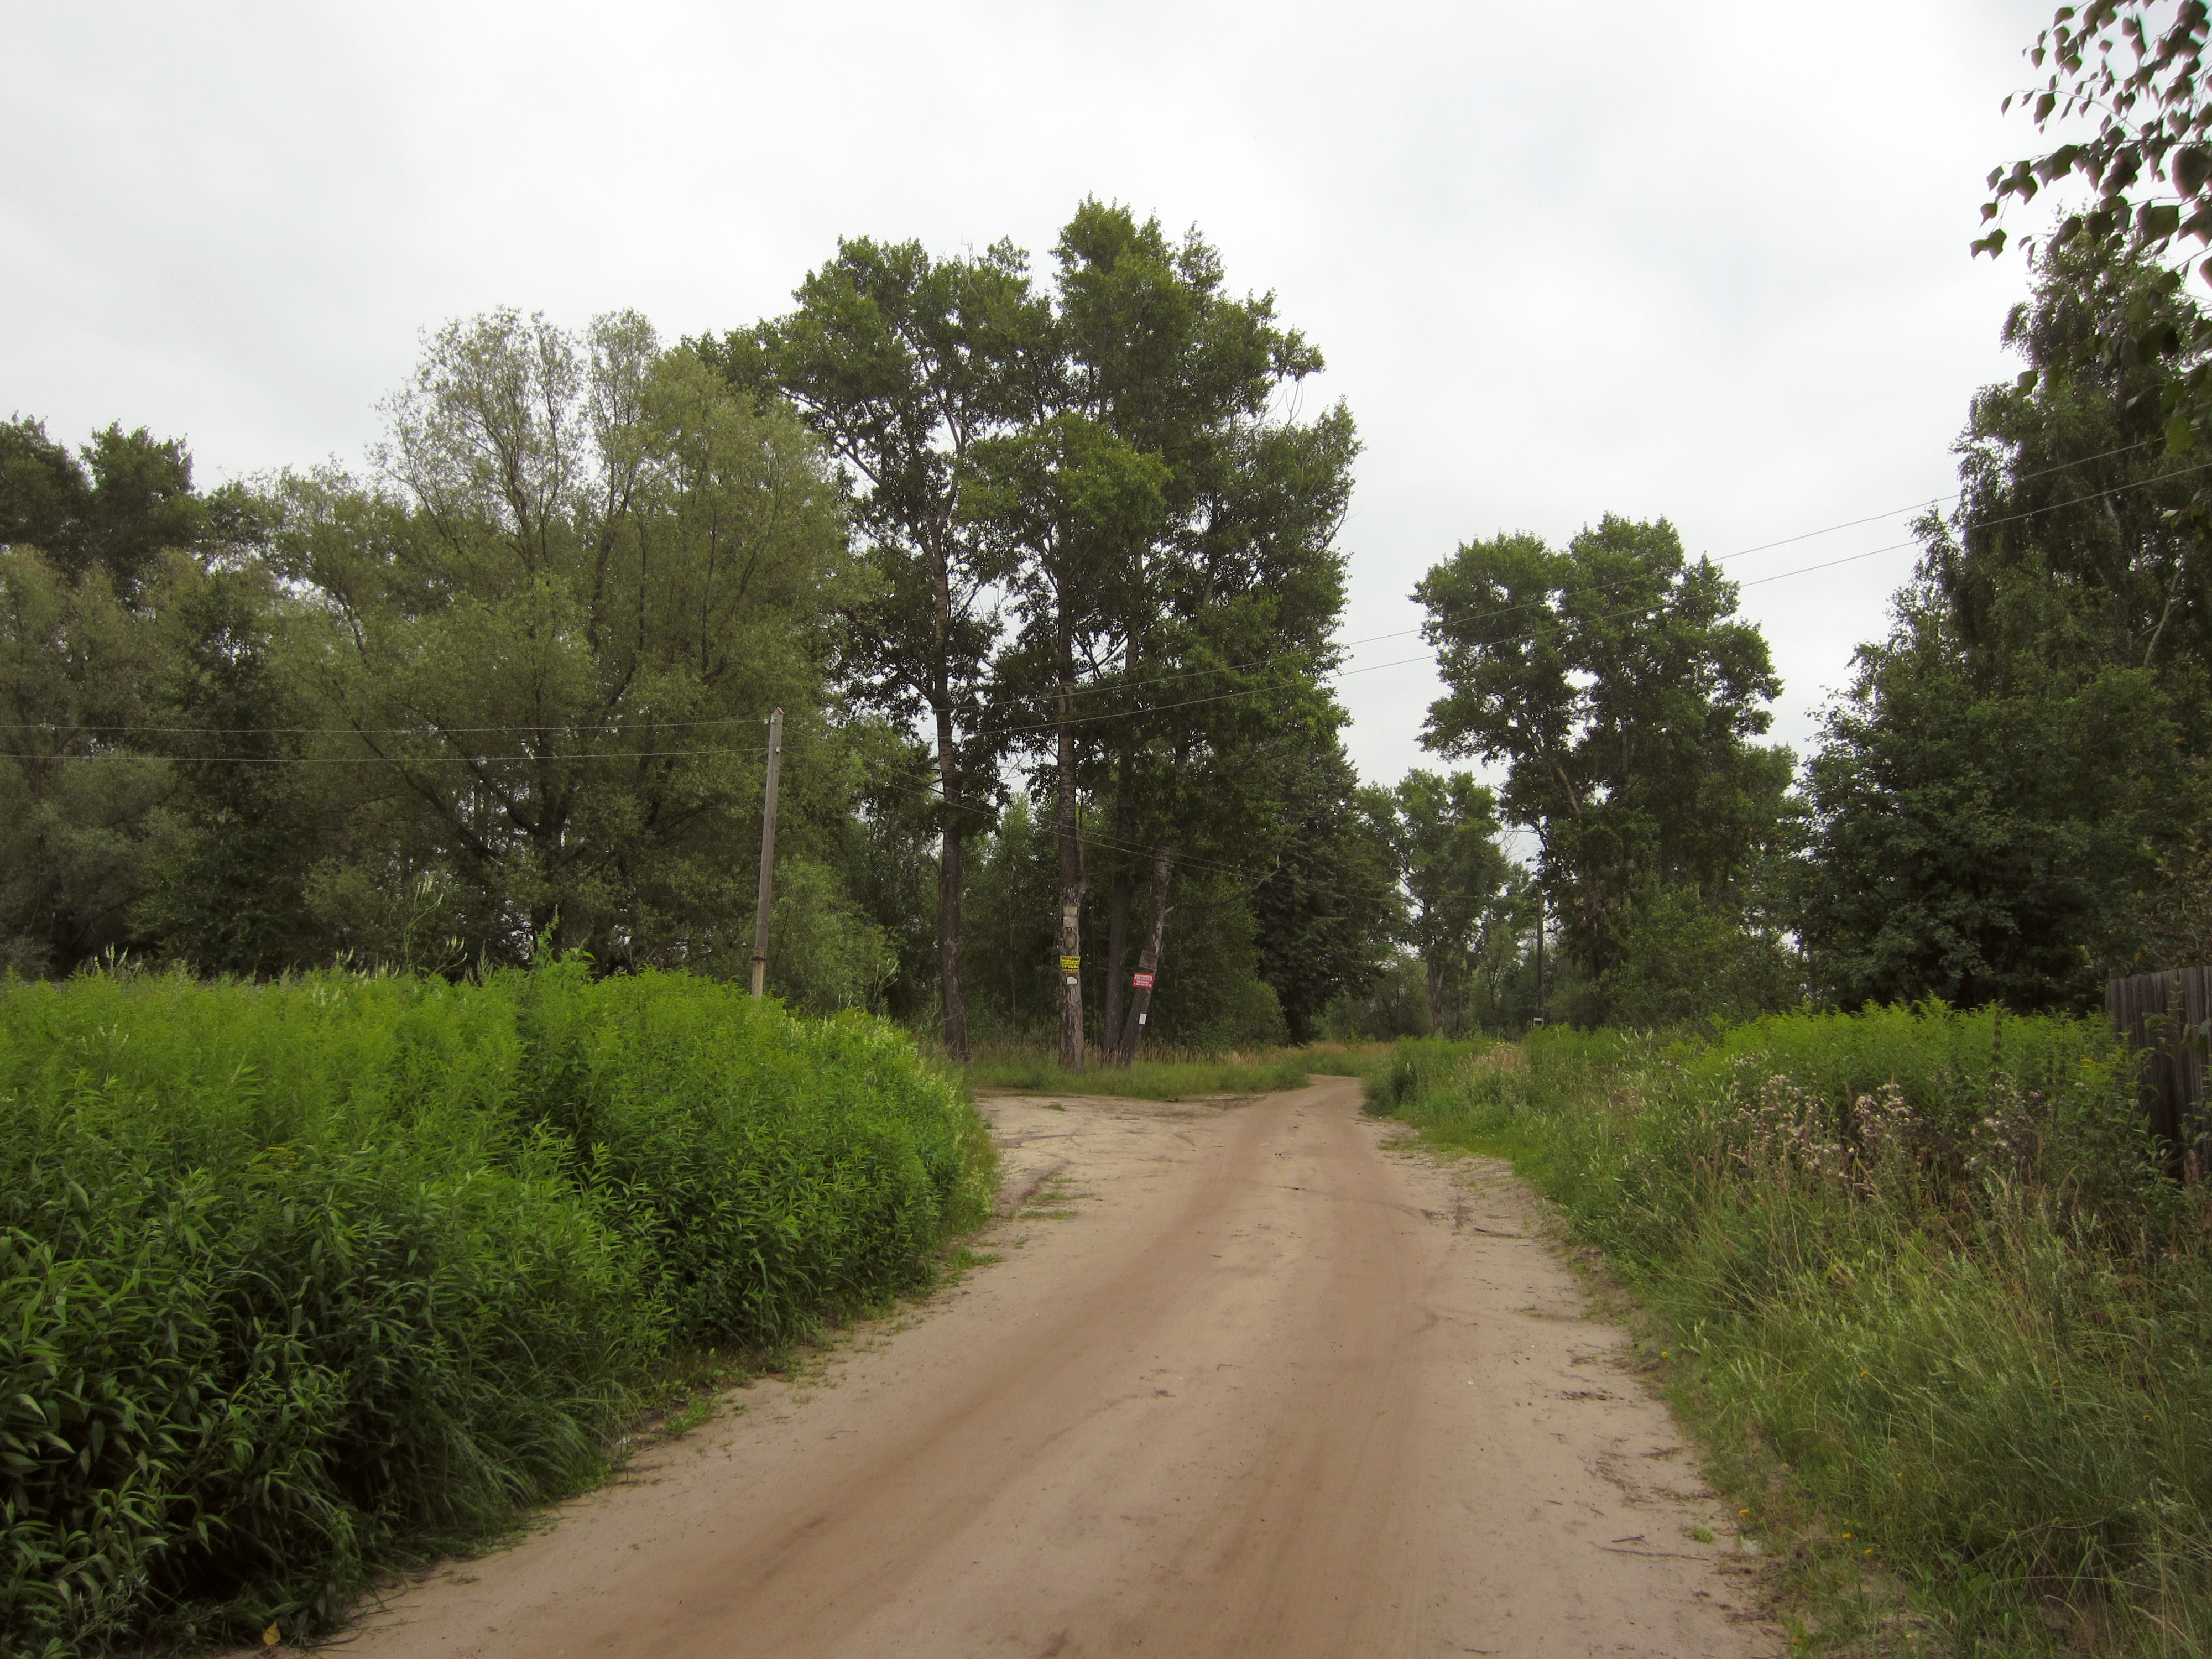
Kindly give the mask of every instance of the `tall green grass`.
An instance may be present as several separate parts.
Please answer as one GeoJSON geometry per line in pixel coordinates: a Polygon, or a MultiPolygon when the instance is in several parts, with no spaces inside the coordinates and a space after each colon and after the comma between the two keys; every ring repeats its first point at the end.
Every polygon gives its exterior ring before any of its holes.
{"type": "Polygon", "coordinates": [[[1929,1008],[1778,1016],[1685,1045],[1611,1032],[1542,1032],[1516,1050],[1407,1043],[1371,1097],[1443,1139],[1510,1156],[1563,1209],[1575,1236],[1603,1249],[1662,1324],[1678,1396],[1702,1422],[1762,1522],[1794,1534],[1808,1582],[1826,1584],[1826,1632],[1839,1644],[1903,1652],[1840,1588],[1867,1583],[1847,1566],[1878,1568],[1932,1622],[1918,1648],[1993,1656],[2071,1651],[2171,1656],[2212,1651],[2212,1208],[2204,1188],[2166,1180],[2141,1124],[2130,1064],[2103,1020],[2005,1018],[1929,1008]]]}
{"type": "Polygon", "coordinates": [[[137,1641],[309,1633],[335,1623],[370,1571],[482,1533],[592,1477],[640,1379],[678,1346],[764,1344],[927,1278],[936,1243],[988,1213],[989,1145],[965,1099],[890,1028],[859,1018],[809,1023],[703,981],[658,974],[596,982],[569,963],[471,984],[331,974],[265,987],[122,975],[0,989],[0,1650],[89,1653],[137,1641]]]}

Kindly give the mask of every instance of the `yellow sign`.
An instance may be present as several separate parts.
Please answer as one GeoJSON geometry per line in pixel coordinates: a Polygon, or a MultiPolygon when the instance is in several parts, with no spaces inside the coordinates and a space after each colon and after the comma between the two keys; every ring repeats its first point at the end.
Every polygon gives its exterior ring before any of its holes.
{"type": "Polygon", "coordinates": [[[1079,971],[1080,957],[1074,955],[1062,955],[1060,958],[1060,966],[1062,971],[1068,972],[1079,971]]]}

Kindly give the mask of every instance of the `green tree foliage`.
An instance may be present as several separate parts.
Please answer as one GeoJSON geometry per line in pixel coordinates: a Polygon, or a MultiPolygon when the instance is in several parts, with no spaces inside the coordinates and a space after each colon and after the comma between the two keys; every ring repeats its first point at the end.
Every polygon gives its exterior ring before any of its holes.
{"type": "Polygon", "coordinates": [[[1389,804],[1386,793],[1362,787],[1340,743],[1332,737],[1326,749],[1285,764],[1277,788],[1284,833],[1271,870],[1252,891],[1262,976],[1275,992],[1291,1042],[1303,1044],[1321,1035],[1328,1009],[1341,995],[1360,996],[1372,986],[1389,964],[1390,942],[1404,925],[1404,911],[1391,836],[1389,804]]]}
{"type": "Polygon", "coordinates": [[[1945,608],[1925,587],[1907,593],[1891,640],[1861,649],[1859,674],[1808,769],[1816,830],[1802,878],[1801,929],[1820,984],[1845,1006],[1936,995],[1962,1007],[2000,1000],[2021,1010],[2089,1006],[2100,1000],[2103,979],[2133,966],[2135,923],[2153,891],[2159,850],[2197,812],[2171,705],[2142,669],[2110,667],[2071,673],[2015,673],[1996,686],[1978,676],[1945,608]]]}
{"type": "Polygon", "coordinates": [[[282,607],[266,566],[258,562],[210,570],[178,560],[160,594],[161,668],[153,688],[154,722],[137,736],[141,745],[167,758],[176,787],[166,801],[146,896],[135,915],[141,938],[204,971],[267,977],[315,956],[315,924],[307,902],[307,882],[329,804],[301,775],[301,708],[277,671],[274,635],[282,607]]]}
{"type": "Polygon", "coordinates": [[[1417,586],[1447,691],[1431,708],[1423,741],[1447,755],[1505,763],[1504,817],[1538,833],[1540,880],[1556,908],[1565,945],[1598,989],[1589,1017],[1604,1018],[1603,978],[1620,961],[1644,896],[1663,887],[1687,886],[1724,909],[1777,833],[1793,762],[1788,751],[1753,742],[1770,725],[1765,704],[1780,690],[1759,631],[1735,616],[1736,590],[1708,560],[1686,561],[1672,526],[1607,517],[1557,552],[1532,535],[1506,535],[1463,547],[1417,586]]]}
{"type": "Polygon", "coordinates": [[[717,969],[746,950],[766,714],[787,706],[786,786],[800,808],[825,737],[823,683],[831,642],[821,624],[848,581],[836,497],[812,441],[787,416],[757,410],[690,351],[663,352],[641,318],[608,315],[580,336],[500,312],[441,331],[411,385],[390,404],[391,432],[374,485],[333,475],[289,480],[276,546],[280,569],[313,593],[287,629],[293,671],[321,726],[317,758],[346,762],[352,814],[365,833],[347,860],[394,897],[434,875],[468,954],[517,960],[539,939],[609,957],[717,969]]]}
{"type": "MultiPolygon", "coordinates": [[[[2157,368],[2100,356],[2094,348],[2124,327],[2144,271],[2140,262],[2069,246],[2039,257],[2033,295],[2008,314],[2002,340],[2027,366],[2017,382],[1985,386],[1974,398],[1960,445],[1961,499],[1950,526],[1928,525],[1928,573],[1954,619],[1961,646],[1987,668],[2031,658],[2054,667],[2111,663],[2200,674],[2212,665],[2212,574],[2204,554],[2205,530],[2188,513],[2203,471],[2202,459],[2170,454],[2161,437],[2157,368]]],[[[2174,325],[2193,332],[2203,317],[2196,302],[2177,295],[2160,308],[2174,325]]]]}
{"type": "Polygon", "coordinates": [[[796,292],[799,310],[700,349],[739,386],[786,397],[847,471],[855,528],[873,581],[854,590],[848,604],[845,667],[856,690],[875,708],[929,724],[939,799],[936,954],[945,1042],[956,1059],[968,1056],[967,1009],[960,975],[964,842],[988,820],[976,808],[993,792],[988,750],[978,741],[990,653],[1001,629],[996,599],[1011,573],[1003,548],[958,510],[980,441],[1007,429],[1022,407],[1023,379],[1045,347],[1049,307],[1030,293],[1024,257],[1004,243],[976,258],[934,260],[915,242],[888,246],[861,239],[841,241],[836,258],[810,275],[796,292]]]}
{"type": "Polygon", "coordinates": [[[183,625],[171,612],[206,562],[236,558],[260,527],[257,503],[241,487],[198,494],[185,445],[112,423],[76,454],[48,437],[41,422],[21,417],[0,424],[0,675],[7,709],[6,771],[0,786],[0,963],[25,974],[66,974],[105,951],[149,944],[142,904],[164,891],[179,849],[178,817],[163,812],[178,780],[157,731],[179,719],[172,656],[183,625]]]}
{"type": "Polygon", "coordinates": [[[1508,878],[1508,863],[1501,846],[1495,795],[1465,771],[1443,775],[1416,769],[1400,782],[1389,805],[1409,907],[1407,937],[1424,968],[1432,1036],[1443,1032],[1449,1003],[1456,1014],[1449,1022],[1455,1030],[1464,1029],[1471,961],[1486,921],[1497,908],[1508,878]]]}
{"type": "MultiPolygon", "coordinates": [[[[1020,629],[1000,670],[1011,726],[1051,740],[1033,746],[1055,790],[1064,954],[1075,954],[1091,874],[1079,817],[1086,786],[1107,811],[1112,866],[1105,975],[1107,1051],[1126,1064],[1150,1015],[1150,989],[1121,1000],[1139,882],[1150,889],[1136,969],[1160,972],[1177,859],[1255,851],[1276,823],[1265,758],[1275,744],[1323,742],[1335,719],[1315,678],[1333,659],[1327,641],[1342,606],[1342,559],[1332,545],[1347,501],[1356,436],[1340,404],[1304,423],[1277,412],[1276,395],[1322,368],[1313,347],[1274,321],[1272,296],[1231,297],[1217,252],[1194,233],[1176,245],[1152,222],[1093,201],[1080,207],[1057,243],[1053,364],[1033,373],[1022,426],[985,446],[970,509],[1012,548],[1020,629]]],[[[1085,1023],[1079,975],[1062,982],[1062,1060],[1075,1061],[1085,1023]]]]}
{"type": "MultiPolygon", "coordinates": [[[[2002,254],[2008,232],[1992,224],[2012,202],[2025,205],[2046,189],[2067,191],[2043,251],[2062,252],[2110,274],[2120,304],[2099,307],[2097,328],[2060,337],[2069,366],[2093,375],[2132,374],[2139,385],[2130,407],[2153,418],[2172,454],[2212,450],[2212,320],[2185,295],[2190,244],[2212,244],[2212,102],[2203,73],[2212,12],[2201,0],[2152,5],[2097,0],[2058,8],[2027,55],[2045,80],[2004,100],[2027,108],[2039,133],[2069,135],[2045,152],[1992,170],[1981,216],[1988,230],[1971,245],[1973,253],[2002,254]]],[[[2182,511],[2200,534],[2212,523],[2212,490],[2200,476],[2191,486],[2182,511]]],[[[2202,261],[2197,275],[2212,283],[2212,261],[2202,261]]]]}
{"type": "Polygon", "coordinates": [[[1799,878],[1802,933],[1821,988],[1845,1003],[1936,994],[1964,1006],[1998,1000],[2021,1009],[2094,1006],[2107,975],[2191,962],[2185,924],[2196,828],[2205,817],[2208,612],[2203,533],[2189,512],[2192,471],[2164,453],[2154,375],[2142,367],[2083,353],[2081,342],[2112,334],[2133,303],[2137,274],[2076,246],[2045,252],[2033,298],[2010,316],[2005,338],[2029,365],[2020,382],[1986,388],[1976,398],[1960,447],[1963,494],[1951,521],[1923,523],[1927,550],[1887,642],[1862,648],[1858,675],[1808,772],[1815,836],[1799,878]]]}
{"type": "Polygon", "coordinates": [[[1343,597],[1342,525],[1358,439],[1340,404],[1303,419],[1283,397],[1322,366],[1264,295],[1234,296],[1204,239],[1087,201],[1060,234],[1048,289],[1012,248],[936,260],[915,246],[845,240],[780,319],[668,351],[628,313],[572,332],[505,311],[434,334],[363,477],[333,470],[201,493],[183,445],[114,425],[73,453],[26,418],[0,428],[0,526],[8,537],[16,850],[7,871],[7,959],[30,973],[64,973],[112,947],[257,977],[329,959],[446,973],[580,947],[608,969],[680,965],[718,974],[748,954],[766,714],[787,711],[772,988],[799,1008],[866,1005],[964,1038],[963,848],[1024,765],[1033,800],[1049,802],[1052,892],[1032,892],[1034,816],[994,842],[990,902],[1036,903],[1052,935],[992,920],[985,952],[1019,947],[994,1026],[1028,1025],[1033,991],[1057,994],[1063,1044],[1130,1059],[1142,1031],[1211,1044],[1313,1027],[1321,1006],[1379,963],[1394,912],[1335,738],[1344,716],[1322,689],[1343,597]],[[1130,968],[1162,978],[1163,1001],[1127,989],[1130,968]],[[1294,938],[1307,963],[1274,964],[1294,938]]]}
{"type": "Polygon", "coordinates": [[[1401,953],[1392,957],[1359,991],[1341,991],[1330,1001],[1314,1032],[1317,1038],[1332,1042],[1367,1042],[1430,1036],[1434,1025],[1425,969],[1420,963],[1401,953]]]}
{"type": "Polygon", "coordinates": [[[0,425],[0,543],[40,548],[59,571],[73,578],[100,568],[126,599],[153,578],[164,550],[208,550],[252,538],[258,527],[256,499],[243,486],[229,485],[206,495],[194,490],[191,458],[182,440],[155,440],[143,427],[125,434],[118,422],[97,433],[78,457],[47,437],[42,422],[19,416],[0,425]]]}
{"type": "Polygon", "coordinates": [[[1802,1003],[1806,992],[1805,964],[1772,909],[1754,903],[1715,902],[1692,885],[1674,884],[1650,890],[1641,900],[1618,956],[1598,988],[1609,1019],[1618,1025],[1650,1030],[1716,1020],[1739,1020],[1773,1012],[1802,1003]]]}
{"type": "Polygon", "coordinates": [[[0,965],[27,975],[64,975],[132,939],[131,912],[145,894],[152,813],[172,788],[168,765],[129,748],[126,736],[144,720],[161,656],[155,626],[122,601],[104,569],[93,568],[72,577],[27,544],[0,548],[0,708],[5,708],[7,764],[0,773],[0,965]]]}

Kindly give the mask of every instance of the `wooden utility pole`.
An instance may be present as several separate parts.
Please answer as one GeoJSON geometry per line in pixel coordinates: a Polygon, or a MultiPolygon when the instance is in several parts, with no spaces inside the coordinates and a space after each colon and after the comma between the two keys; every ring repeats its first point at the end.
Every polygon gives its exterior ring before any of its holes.
{"type": "Polygon", "coordinates": [[[771,902],[783,710],[777,707],[770,716],[763,835],[759,868],[757,907],[751,963],[751,994],[756,999],[763,996],[771,902]]]}

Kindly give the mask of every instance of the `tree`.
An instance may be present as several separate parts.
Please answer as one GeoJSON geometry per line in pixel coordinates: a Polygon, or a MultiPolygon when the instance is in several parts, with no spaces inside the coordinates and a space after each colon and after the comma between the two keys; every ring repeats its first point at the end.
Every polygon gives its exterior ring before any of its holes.
{"type": "MultiPolygon", "coordinates": [[[[2034,295],[2008,317],[2004,338],[2029,365],[2021,380],[1978,392],[1960,445],[1963,491],[1948,522],[1930,516],[1918,526],[1926,550],[1886,642],[1861,648],[1858,674],[1808,771],[1814,837],[1798,878],[1801,930],[1821,988],[1843,1002],[1936,994],[1961,1006],[1998,1000],[2020,1009],[2096,1006],[2106,976],[2187,963],[2191,929],[2171,925],[2191,908],[2191,846],[2204,809],[2212,636],[2202,528],[2189,510],[2196,469],[2165,453],[2155,368],[2080,349],[2121,331],[2141,290],[2142,271],[2124,257],[2072,244],[2039,253],[2034,295]]],[[[2164,303],[2179,327],[2195,328],[2196,305],[2177,295],[2164,303]]]]}
{"type": "Polygon", "coordinates": [[[1817,981],[1842,1006],[1936,995],[1963,1007],[1999,1000],[2022,1011],[2099,1006],[2105,976],[2132,969],[2137,924],[2156,887],[2160,848],[2174,845],[2204,811],[2172,706],[2151,672],[2139,666],[2051,667],[2025,659],[2000,678],[1978,675],[1938,589],[1924,579],[1901,597],[1897,629],[1885,644],[1861,647],[1858,674],[1808,769],[1814,835],[1800,877],[1799,925],[1817,981]]]}
{"type": "MultiPolygon", "coordinates": [[[[1137,953],[1139,975],[1156,974],[1165,944],[1170,880],[1201,818],[1218,836],[1265,835],[1269,818],[1251,757],[1291,732],[1318,733],[1330,724],[1316,677],[1332,661],[1327,640],[1341,605],[1341,560],[1331,544],[1344,510],[1356,437],[1340,404],[1309,423],[1285,420],[1273,410],[1277,392],[1321,368],[1318,352],[1274,322],[1271,296],[1231,298],[1216,252],[1194,233],[1175,245],[1154,222],[1094,201],[1081,205],[1057,243],[1053,361],[1036,364],[1023,426],[983,447],[974,509],[1017,550],[1015,601],[1022,628],[1000,665],[1010,726],[1050,736],[1060,872],[1060,955],[1080,961],[1080,923],[1089,879],[1079,812],[1085,786],[1105,807],[1115,860],[1107,945],[1105,1040],[1109,1057],[1127,1062],[1149,1017],[1151,988],[1140,985],[1125,1009],[1121,994],[1138,879],[1150,885],[1150,917],[1137,953]]],[[[1080,969],[1062,975],[1062,1063],[1080,1064],[1084,1023],[1080,969]]]]}
{"type": "MultiPolygon", "coordinates": [[[[2100,327],[2065,340],[2065,356],[2081,368],[2134,374],[2143,385],[2137,406],[2155,419],[2170,454],[2212,447],[2212,319],[2186,300],[2187,243],[2212,244],[2212,95],[2204,81],[2204,53],[2212,36],[2212,9],[2200,0],[2158,6],[2096,0],[2058,8],[2027,55],[2045,80],[2004,100],[2028,109],[2038,131],[2051,135],[2053,124],[2083,134],[1990,173],[1982,216],[1986,232],[1971,244],[1972,253],[2002,254],[2009,233],[1993,223],[2012,202],[2025,205],[2045,190],[2086,185],[2087,200],[2068,200],[2042,246],[2112,274],[2124,303],[2101,309],[2100,327]]],[[[2212,525],[2212,489],[2199,476],[2181,510],[2199,533],[2212,525]]],[[[2212,259],[2197,264],[2199,277],[2212,283],[2212,259]]]]}
{"type": "Polygon", "coordinates": [[[1736,590],[1707,559],[1686,562],[1672,526],[1607,517],[1557,553],[1533,535],[1507,535],[1463,546],[1416,586],[1447,692],[1431,707],[1423,742],[1448,756],[1506,763],[1504,815],[1538,833],[1540,879],[1558,910],[1565,945],[1594,982],[1614,964],[1639,897],[1656,887],[1684,884],[1716,896],[1736,881],[1775,831],[1793,763],[1788,750],[1753,743],[1771,722],[1764,704],[1779,691],[1763,637],[1735,615],[1736,590]]]}
{"type": "Polygon", "coordinates": [[[969,1057],[968,1015],[960,967],[965,840],[976,821],[973,795],[988,793],[989,757],[976,743],[988,656],[1000,629],[994,598],[1007,574],[1001,550],[957,511],[978,441],[1004,428],[1016,414],[1018,380],[1042,344],[1049,314],[1030,294],[1024,256],[1002,242],[976,258],[934,260],[915,243],[885,245],[841,240],[836,258],[810,275],[796,292],[798,311],[700,348],[738,386],[784,396],[849,472],[853,521],[874,581],[854,593],[845,640],[847,668],[866,701],[897,717],[927,716],[939,795],[936,948],[939,1001],[947,1052],[960,1060],[969,1057]]]}
{"type": "Polygon", "coordinates": [[[94,568],[71,577],[28,544],[0,548],[0,708],[5,711],[7,765],[0,773],[0,966],[28,975],[65,976],[105,951],[132,943],[131,913],[145,891],[154,812],[173,787],[169,766],[131,747],[131,736],[143,723],[161,654],[155,625],[123,602],[106,573],[94,568]]]}
{"type": "Polygon", "coordinates": [[[820,619],[843,602],[848,574],[836,494],[815,443],[789,416],[755,409],[690,351],[662,352],[645,321],[629,313],[599,318],[580,337],[501,311],[440,331],[410,386],[388,405],[390,434],[374,486],[330,475],[287,481],[278,568],[310,593],[287,632],[288,664],[324,728],[317,756],[343,770],[375,884],[396,902],[427,879],[441,887],[452,928],[470,955],[518,959],[539,939],[612,958],[719,969],[742,958],[748,939],[766,714],[787,707],[785,787],[793,818],[804,821],[823,728],[829,638],[820,619]]]}
{"type": "Polygon", "coordinates": [[[1499,842],[1495,795],[1464,771],[1443,776],[1417,769],[1408,773],[1393,793],[1397,850],[1410,905],[1408,938],[1424,965],[1433,1036],[1444,1030],[1447,990],[1463,995],[1470,959],[1486,918],[1493,912],[1507,878],[1507,860],[1499,842]]]}
{"type": "Polygon", "coordinates": [[[1015,603],[1024,622],[1019,647],[1000,662],[1000,676],[1028,693],[1020,702],[1049,711],[1031,726],[1050,730],[1058,866],[1057,942],[1060,978],[1059,1052],[1066,1070],[1083,1069],[1085,1038],[1080,972],[1080,919],[1087,881],[1081,833],[1076,702],[1079,660],[1107,605],[1098,590],[1121,579],[1132,551],[1161,516],[1165,470],[1157,456],[1144,454],[1083,412],[1041,409],[1036,423],[992,445],[985,480],[969,492],[970,510],[990,523],[1018,556],[1015,603]]]}
{"type": "MultiPolygon", "coordinates": [[[[1961,649],[1992,665],[2030,651],[2048,661],[2128,663],[2198,675],[2212,665],[2212,572],[2204,556],[2205,529],[2189,514],[2202,464],[2169,453],[2161,438],[2158,369],[2111,359],[2086,349],[2122,329],[2143,274],[2139,262],[2072,246],[2039,254],[2033,294],[2008,313],[2002,338],[2027,364],[2017,382],[1987,386],[1974,397],[1960,443],[1961,499],[1950,523],[1926,520],[1927,573],[1954,618],[1961,649]]],[[[2179,295],[2160,308],[2179,328],[2195,331],[2202,308],[2179,295]]]]}
{"type": "Polygon", "coordinates": [[[1503,884],[1481,914],[1469,963],[1473,1004],[1468,1023],[1480,1029],[1505,1034],[1521,1030],[1537,1010],[1533,969],[1534,934],[1542,920],[1538,889],[1531,873],[1518,865],[1508,864],[1503,884]]]}
{"type": "Polygon", "coordinates": [[[1333,731],[1322,748],[1285,758],[1274,790],[1283,832],[1271,871],[1254,889],[1251,904],[1259,925],[1260,974],[1276,993],[1291,1043],[1314,1041],[1331,1004],[1341,995],[1360,996],[1382,976],[1404,919],[1386,792],[1364,788],[1333,731]]]}
{"type": "Polygon", "coordinates": [[[206,970],[276,971],[305,947],[298,881],[300,837],[283,769],[244,763],[271,758],[270,726],[278,722],[265,647],[274,599],[253,556],[264,514],[260,501],[240,485],[199,494],[185,445],[112,423],[73,455],[35,420],[0,423],[0,539],[8,544],[7,684],[20,724],[9,744],[20,787],[9,860],[10,961],[21,971],[65,973],[104,951],[122,947],[172,951],[206,970]]]}
{"type": "Polygon", "coordinates": [[[142,933],[200,972],[270,976],[314,956],[316,926],[307,902],[306,879],[319,852],[323,804],[301,775],[302,712],[279,672],[274,644],[283,607],[266,566],[253,561],[212,569],[178,560],[159,587],[155,607],[165,637],[161,666],[149,690],[155,723],[136,739],[147,751],[167,756],[176,786],[163,808],[170,830],[154,860],[149,890],[135,917],[142,933]]]}
{"type": "Polygon", "coordinates": [[[259,503],[246,487],[233,483],[205,495],[193,489],[191,455],[182,440],[155,440],[143,427],[125,434],[118,422],[95,434],[79,459],[47,437],[41,422],[19,417],[0,425],[0,544],[37,546],[59,572],[72,578],[98,568],[125,600],[133,600],[155,572],[161,552],[173,549],[206,554],[258,535],[259,503]]]}

